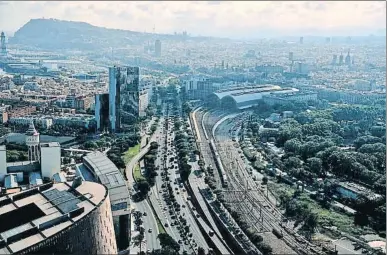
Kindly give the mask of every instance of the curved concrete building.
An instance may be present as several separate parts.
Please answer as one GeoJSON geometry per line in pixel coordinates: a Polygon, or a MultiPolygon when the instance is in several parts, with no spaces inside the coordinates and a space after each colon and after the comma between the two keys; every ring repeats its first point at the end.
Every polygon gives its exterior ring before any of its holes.
{"type": "Polygon", "coordinates": [[[117,254],[117,250],[115,238],[109,197],[107,188],[100,184],[91,182],[81,182],[77,180],[78,184],[74,186],[70,183],[46,184],[19,193],[6,196],[0,198],[0,254],[71,254],[117,254]]]}

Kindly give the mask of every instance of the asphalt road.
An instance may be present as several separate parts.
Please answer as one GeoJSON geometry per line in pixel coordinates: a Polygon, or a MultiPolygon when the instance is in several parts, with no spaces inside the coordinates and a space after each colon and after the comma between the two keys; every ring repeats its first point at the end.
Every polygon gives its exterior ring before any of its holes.
{"type": "MultiPolygon", "coordinates": [[[[130,203],[132,208],[143,213],[145,212],[148,215],[142,217],[143,223],[145,230],[145,234],[146,250],[160,249],[161,247],[157,238],[158,233],[157,222],[152,210],[146,199],[139,202],[135,202],[131,199],[130,203]],[[152,233],[149,232],[149,229],[152,229],[152,233]]],[[[131,194],[134,192],[133,188],[134,180],[133,175],[133,171],[134,167],[139,161],[148,151],[150,147],[150,143],[142,149],[137,155],[133,157],[131,161],[127,164],[126,169],[126,175],[128,179],[128,184],[131,194]]]]}

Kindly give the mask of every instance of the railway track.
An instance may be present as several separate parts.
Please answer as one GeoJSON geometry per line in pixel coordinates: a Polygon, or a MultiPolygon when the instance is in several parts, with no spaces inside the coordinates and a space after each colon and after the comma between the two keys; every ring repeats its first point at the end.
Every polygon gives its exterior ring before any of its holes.
{"type": "Polygon", "coordinates": [[[281,232],[283,241],[296,252],[299,254],[325,254],[321,251],[320,251],[313,245],[303,238],[294,236],[295,232],[283,227],[282,223],[283,215],[276,207],[272,205],[260,188],[255,182],[250,180],[249,176],[241,161],[240,157],[234,156],[233,152],[235,149],[232,142],[223,142],[216,145],[223,150],[219,154],[224,163],[229,180],[229,187],[235,190],[245,190],[249,186],[249,190],[245,191],[243,199],[234,192],[230,191],[228,193],[232,194],[231,197],[234,201],[241,201],[238,203],[232,203],[244,216],[245,220],[254,226],[255,226],[259,223],[260,228],[256,227],[257,231],[266,230],[279,229],[281,232]],[[248,206],[253,210],[247,210],[248,206]],[[241,181],[246,180],[246,184],[241,181]],[[310,249],[311,246],[313,250],[310,249]]]}

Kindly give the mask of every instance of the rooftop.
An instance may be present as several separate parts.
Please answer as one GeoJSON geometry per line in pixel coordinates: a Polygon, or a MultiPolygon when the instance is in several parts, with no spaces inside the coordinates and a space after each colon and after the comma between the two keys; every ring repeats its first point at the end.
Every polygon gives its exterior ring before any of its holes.
{"type": "Polygon", "coordinates": [[[18,252],[45,240],[60,232],[69,226],[80,220],[94,209],[101,202],[105,199],[108,193],[107,189],[98,183],[88,182],[84,182],[74,190],[71,186],[71,183],[64,183],[54,184],[50,183],[42,185],[38,187],[17,193],[8,195],[0,198],[0,253],[5,254],[18,252]]]}
{"type": "Polygon", "coordinates": [[[129,193],[128,189],[127,184],[122,174],[115,164],[102,153],[100,152],[93,152],[88,154],[83,159],[84,165],[91,171],[95,174],[99,181],[108,188],[110,200],[112,205],[120,203],[129,203],[129,193]]]}
{"type": "Polygon", "coordinates": [[[49,142],[47,143],[42,143],[41,142],[40,147],[60,147],[60,144],[57,142],[49,142]]]}

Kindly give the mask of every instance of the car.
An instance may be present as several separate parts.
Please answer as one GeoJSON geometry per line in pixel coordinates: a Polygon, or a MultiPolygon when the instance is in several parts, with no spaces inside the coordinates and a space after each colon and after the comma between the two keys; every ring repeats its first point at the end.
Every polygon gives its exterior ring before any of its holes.
{"type": "Polygon", "coordinates": [[[180,238],[178,241],[179,244],[182,244],[183,242],[180,238]]]}
{"type": "Polygon", "coordinates": [[[168,223],[165,223],[164,226],[167,227],[169,226],[168,223]]]}
{"type": "Polygon", "coordinates": [[[152,229],[150,227],[148,230],[149,233],[152,233],[152,229]]]}
{"type": "Polygon", "coordinates": [[[172,222],[171,225],[172,226],[176,225],[172,222]]]}
{"type": "Polygon", "coordinates": [[[184,203],[182,206],[184,209],[186,207],[184,203]]]}
{"type": "Polygon", "coordinates": [[[147,213],[145,212],[144,211],[143,216],[147,216],[147,213]]]}

